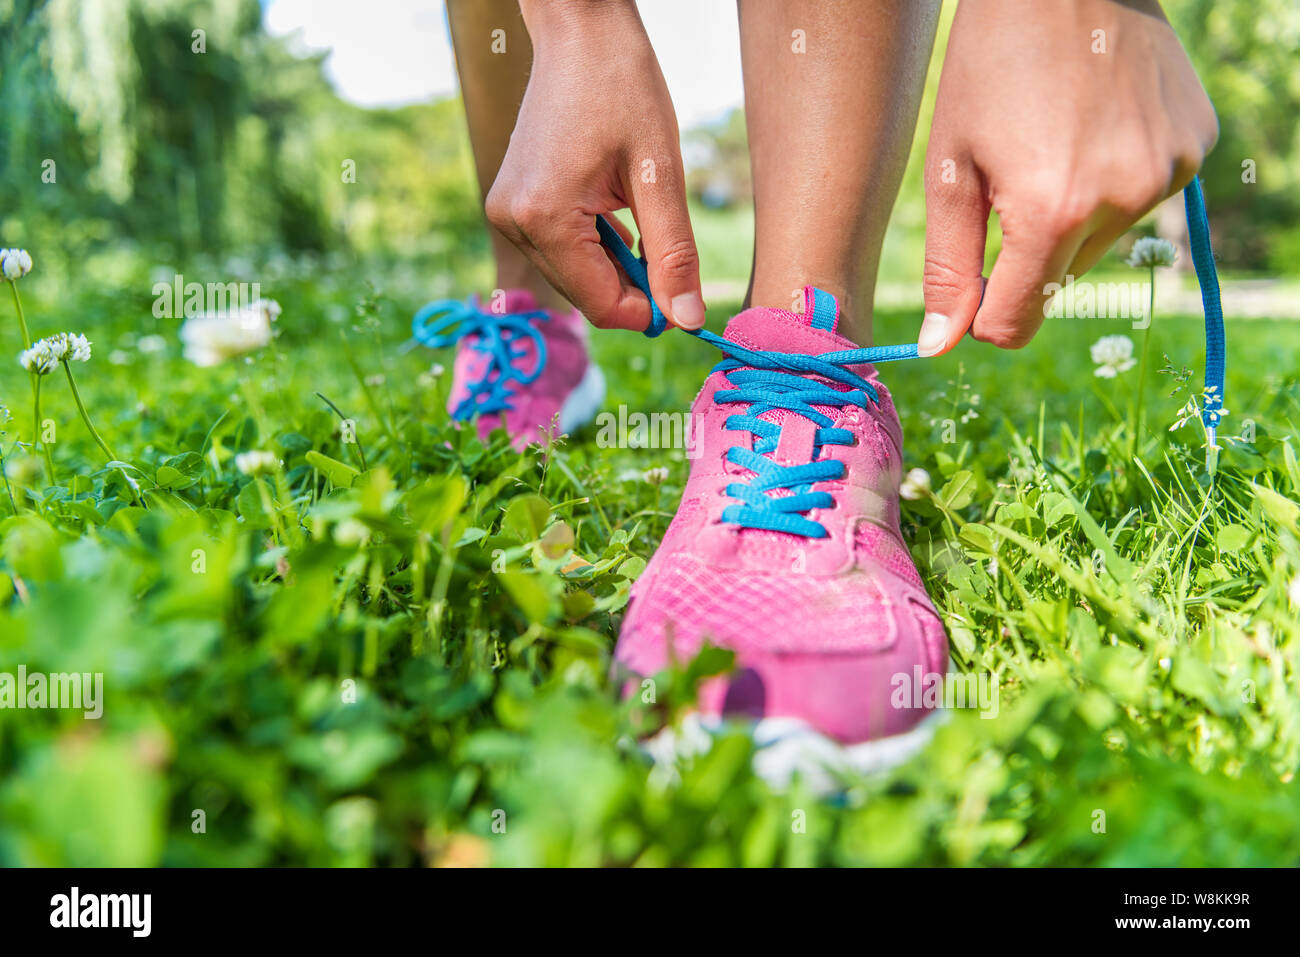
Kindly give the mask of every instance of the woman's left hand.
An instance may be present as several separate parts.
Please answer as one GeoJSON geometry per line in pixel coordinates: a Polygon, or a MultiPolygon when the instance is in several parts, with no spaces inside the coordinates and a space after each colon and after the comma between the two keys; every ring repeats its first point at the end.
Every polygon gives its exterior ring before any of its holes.
{"type": "Polygon", "coordinates": [[[957,10],[942,71],[926,164],[927,228],[924,278],[926,315],[919,338],[922,356],[949,351],[969,330],[974,338],[1006,348],[1024,347],[1041,326],[1052,285],[1083,274],[1144,214],[1191,181],[1219,134],[1215,112],[1175,33],[1154,0],[1072,0],[962,0],[957,10]],[[985,287],[982,279],[989,208],[998,212],[1004,242],[985,287]]]}

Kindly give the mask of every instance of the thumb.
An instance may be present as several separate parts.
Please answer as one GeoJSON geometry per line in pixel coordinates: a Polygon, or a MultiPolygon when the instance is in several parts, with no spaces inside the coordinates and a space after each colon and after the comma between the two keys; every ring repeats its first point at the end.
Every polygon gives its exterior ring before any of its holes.
{"type": "Polygon", "coordinates": [[[932,356],[946,352],[958,343],[970,328],[980,304],[984,285],[982,277],[990,206],[981,175],[970,161],[959,161],[943,155],[944,150],[932,150],[926,166],[926,238],[924,272],[924,293],[925,315],[918,340],[918,351],[921,356],[932,356]]]}
{"type": "Polygon", "coordinates": [[[705,320],[705,308],[702,296],[698,253],[688,213],[685,186],[679,155],[675,165],[648,159],[628,170],[630,205],[640,233],[641,251],[646,259],[649,282],[654,299],[669,320],[682,329],[691,330],[702,328],[705,320]]]}

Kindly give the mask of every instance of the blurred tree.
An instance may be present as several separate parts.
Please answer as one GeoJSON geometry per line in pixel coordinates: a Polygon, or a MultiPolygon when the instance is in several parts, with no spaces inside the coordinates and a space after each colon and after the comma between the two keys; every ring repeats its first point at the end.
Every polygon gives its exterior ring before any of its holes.
{"type": "Polygon", "coordinates": [[[182,258],[234,248],[321,252],[344,245],[379,251],[427,252],[444,257],[478,256],[487,250],[459,104],[451,101],[393,110],[363,110],[340,101],[322,74],[325,54],[301,55],[263,30],[259,0],[0,0],[0,91],[8,108],[0,128],[1,224],[15,242],[59,248],[70,265],[96,245],[130,239],[156,256],[182,258]],[[40,190],[42,162],[51,157],[58,163],[57,189],[40,190]]]}
{"type": "Polygon", "coordinates": [[[1173,0],[1165,9],[1196,67],[1219,115],[1220,137],[1201,173],[1215,232],[1216,254],[1223,263],[1246,268],[1272,267],[1296,272],[1297,261],[1276,262],[1276,247],[1284,243],[1300,249],[1300,75],[1296,58],[1300,45],[1300,5],[1294,0],[1173,0]]]}
{"type": "MultiPolygon", "coordinates": [[[[427,257],[436,269],[487,252],[460,105],[454,100],[393,110],[364,110],[340,101],[321,72],[324,55],[304,55],[263,30],[258,0],[0,0],[0,94],[6,107],[0,127],[0,222],[6,241],[42,247],[44,263],[78,263],[88,250],[135,244],[155,256],[184,258],[236,248],[319,252],[342,248],[427,257]]],[[[1168,0],[1166,8],[1218,108],[1223,133],[1203,172],[1220,258],[1228,266],[1295,272],[1300,244],[1300,75],[1294,59],[1300,44],[1300,6],[1293,0],[1168,0]]],[[[913,150],[884,255],[889,274],[908,277],[920,269],[924,216],[921,170],[941,57],[954,5],[946,5],[913,150]]],[[[690,181],[693,195],[722,204],[747,201],[750,192],[743,115],[737,112],[715,127],[683,139],[699,161],[690,181]]],[[[989,256],[999,244],[995,226],[989,256]]]]}
{"type": "Polygon", "coordinates": [[[684,158],[688,166],[687,183],[689,194],[708,207],[718,208],[747,203],[752,200],[753,189],[749,159],[746,121],[743,109],[734,109],[718,122],[688,132],[683,141],[684,158]]]}
{"type": "Polygon", "coordinates": [[[125,209],[134,232],[144,234],[160,229],[182,249],[220,249],[224,244],[223,219],[227,195],[227,167],[239,118],[249,110],[249,63],[241,63],[234,54],[258,32],[260,11],[256,0],[230,0],[213,4],[137,4],[130,6],[128,35],[133,62],[128,89],[132,197],[125,209]],[[202,6],[237,8],[220,31],[195,24],[212,22],[211,11],[202,6]]]}
{"type": "MultiPolygon", "coordinates": [[[[0,223],[23,212],[31,222],[21,238],[25,244],[59,223],[80,223],[83,229],[69,232],[67,239],[74,243],[93,232],[108,232],[104,218],[113,215],[113,205],[84,173],[95,161],[93,149],[83,134],[76,113],[65,100],[48,65],[49,38],[44,0],[0,0],[0,102],[4,103],[3,120],[0,124],[0,223]]],[[[4,242],[17,243],[20,237],[16,236],[4,242]]]]}

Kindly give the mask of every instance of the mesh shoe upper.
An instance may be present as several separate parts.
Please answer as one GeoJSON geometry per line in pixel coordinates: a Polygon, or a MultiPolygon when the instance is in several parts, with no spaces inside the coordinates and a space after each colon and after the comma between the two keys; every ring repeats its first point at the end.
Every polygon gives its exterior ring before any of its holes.
{"type": "MultiPolygon", "coordinates": [[[[765,408],[756,418],[779,426],[779,434],[762,437],[735,425],[747,414],[744,405],[724,400],[735,390],[736,369],[712,372],[693,406],[698,447],[681,505],[659,549],[635,585],[616,653],[617,661],[632,672],[648,675],[668,665],[671,658],[688,659],[706,642],[732,649],[738,657],[735,674],[706,685],[699,705],[704,712],[803,718],[825,734],[850,743],[904,731],[925,715],[923,711],[891,705],[892,687],[919,667],[926,675],[946,670],[947,639],[900,535],[901,428],[890,396],[870,365],[852,369],[874,387],[875,399],[862,406],[810,403],[831,425],[825,426],[790,408],[765,408]],[[818,537],[744,525],[723,518],[736,503],[736,484],[754,479],[755,472],[736,463],[732,447],[769,449],[762,457],[785,467],[838,460],[845,466],[840,477],[766,493],[775,497],[829,493],[800,515],[826,532],[818,537]],[[818,444],[819,428],[851,432],[851,444],[818,444]]],[[[761,308],[744,311],[730,322],[725,339],[751,349],[815,355],[856,348],[834,331],[837,315],[828,320],[809,287],[804,314],[761,308]]]]}

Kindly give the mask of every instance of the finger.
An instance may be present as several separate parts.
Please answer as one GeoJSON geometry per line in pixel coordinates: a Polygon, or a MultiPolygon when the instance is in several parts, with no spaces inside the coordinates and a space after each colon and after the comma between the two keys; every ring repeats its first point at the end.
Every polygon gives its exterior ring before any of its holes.
{"type": "Polygon", "coordinates": [[[524,251],[548,280],[596,327],[643,331],[649,327],[651,316],[649,301],[628,279],[599,240],[594,218],[579,212],[546,228],[532,239],[524,251]]]}
{"type": "Polygon", "coordinates": [[[1125,216],[1110,218],[1099,228],[1084,240],[1073,260],[1066,269],[1066,274],[1076,279],[1081,277],[1094,267],[1114,244],[1133,226],[1137,219],[1125,216]]]}
{"type": "Polygon", "coordinates": [[[628,171],[628,190],[633,213],[640,231],[642,252],[646,259],[651,292],[664,315],[678,327],[689,330],[701,329],[705,321],[705,308],[702,296],[698,253],[689,217],[679,150],[674,149],[675,162],[641,161],[628,171]]]}
{"type": "MultiPolygon", "coordinates": [[[[557,204],[549,197],[525,190],[506,188],[499,177],[486,197],[485,210],[489,222],[525,254],[553,287],[578,308],[589,321],[600,328],[617,328],[641,331],[649,327],[651,316],[649,303],[644,294],[633,287],[605,251],[595,227],[595,215],[576,211],[559,217],[552,212],[557,204]]],[[[631,241],[631,233],[614,217],[609,217],[624,240],[631,241]]]]}
{"type": "MultiPolygon", "coordinates": [[[[1046,304],[1058,287],[1082,243],[1082,232],[1079,228],[1057,229],[1046,226],[1004,231],[1003,246],[991,272],[984,296],[971,327],[973,338],[1005,348],[1020,348],[1031,340],[1044,321],[1046,304]]],[[[1004,227],[1008,217],[1002,216],[1004,227]]]]}
{"type": "Polygon", "coordinates": [[[958,161],[939,147],[931,150],[927,158],[925,181],[926,197],[926,240],[924,274],[925,315],[918,341],[919,355],[930,356],[948,351],[964,336],[974,320],[984,287],[982,276],[986,245],[989,204],[982,176],[970,160],[958,161]]]}

